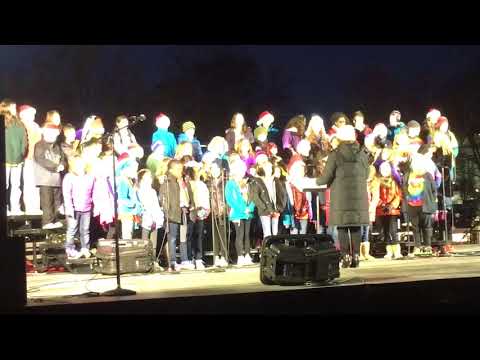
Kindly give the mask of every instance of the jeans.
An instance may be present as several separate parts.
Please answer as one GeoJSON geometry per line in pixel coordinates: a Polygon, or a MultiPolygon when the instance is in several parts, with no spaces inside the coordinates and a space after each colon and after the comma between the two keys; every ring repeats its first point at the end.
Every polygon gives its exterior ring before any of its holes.
{"type": "Polygon", "coordinates": [[[154,230],[150,230],[142,228],[142,240],[150,240],[152,244],[153,254],[154,257],[156,257],[157,239],[157,235],[158,231],[156,229],[154,230]]]}
{"type": "Polygon", "coordinates": [[[40,196],[39,189],[36,185],[35,181],[34,168],[34,160],[26,159],[24,164],[23,173],[23,201],[25,206],[25,210],[27,214],[33,212],[38,212],[40,209],[40,196]]]}
{"type": "Polygon", "coordinates": [[[295,219],[295,223],[293,228],[291,230],[291,234],[307,234],[307,232],[308,220],[299,220],[295,219]]]}
{"type": "Polygon", "coordinates": [[[43,211],[42,218],[42,226],[50,223],[54,223],[58,220],[56,216],[57,216],[57,211],[62,203],[62,191],[60,187],[55,187],[39,186],[40,194],[40,199],[41,207],[43,211]]]}
{"type": "Polygon", "coordinates": [[[337,249],[340,249],[340,243],[338,237],[338,227],[336,226],[328,226],[327,230],[327,234],[331,236],[333,238],[335,245],[337,249]]]}
{"type": "Polygon", "coordinates": [[[180,257],[182,262],[192,260],[192,249],[190,235],[193,230],[193,223],[189,218],[184,218],[184,224],[180,224],[180,257]]]}
{"type": "Polygon", "coordinates": [[[361,241],[364,242],[369,242],[369,232],[370,226],[368,225],[362,225],[361,228],[361,241]]]}
{"type": "Polygon", "coordinates": [[[262,225],[263,234],[263,238],[265,238],[272,235],[277,235],[278,233],[278,227],[279,219],[278,217],[266,216],[260,216],[260,220],[262,225]]]}
{"type": "Polygon", "coordinates": [[[188,242],[191,246],[191,254],[195,260],[201,260],[203,257],[203,238],[204,224],[204,220],[198,220],[197,222],[191,223],[190,230],[188,234],[188,242]]]}
{"type": "Polygon", "coordinates": [[[79,235],[81,244],[81,248],[89,249],[90,241],[90,220],[92,215],[91,211],[83,212],[75,211],[73,217],[67,216],[66,218],[67,222],[66,241],[65,248],[68,250],[75,250],[74,238],[78,231],[79,235]]]}
{"type": "Polygon", "coordinates": [[[121,229],[122,239],[132,239],[133,229],[134,226],[133,219],[122,219],[121,222],[121,229]]]}
{"type": "Polygon", "coordinates": [[[397,233],[397,222],[398,216],[377,216],[377,221],[379,225],[381,234],[382,234],[385,242],[389,245],[394,245],[398,244],[397,233]]]}
{"type": "Polygon", "coordinates": [[[355,227],[337,227],[338,231],[338,237],[340,245],[340,250],[342,255],[351,254],[349,255],[359,254],[360,250],[361,229],[360,225],[355,227]]]}
{"type": "Polygon", "coordinates": [[[176,263],[176,244],[180,227],[180,224],[171,222],[169,222],[168,225],[169,229],[168,236],[168,249],[169,265],[173,267],[176,263]]]}
{"type": "Polygon", "coordinates": [[[238,222],[233,222],[235,229],[236,236],[235,243],[235,247],[237,256],[242,256],[246,255],[250,253],[250,228],[251,220],[241,220],[238,222]]]}
{"type": "Polygon", "coordinates": [[[15,212],[19,212],[21,209],[20,204],[20,200],[22,192],[20,187],[21,183],[21,179],[23,164],[20,164],[16,166],[6,166],[6,187],[7,191],[10,187],[10,211],[15,212]]]}

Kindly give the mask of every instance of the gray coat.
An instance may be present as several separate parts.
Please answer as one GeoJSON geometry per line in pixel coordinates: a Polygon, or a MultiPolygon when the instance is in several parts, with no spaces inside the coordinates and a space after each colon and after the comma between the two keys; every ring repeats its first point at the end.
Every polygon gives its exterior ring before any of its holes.
{"type": "Polygon", "coordinates": [[[369,206],[367,190],[367,180],[369,171],[368,156],[360,147],[357,143],[349,144],[344,143],[329,155],[325,169],[322,175],[317,180],[317,185],[327,185],[330,189],[330,219],[329,224],[335,226],[357,226],[369,224],[369,206]]]}
{"type": "Polygon", "coordinates": [[[61,187],[61,174],[55,170],[61,164],[66,168],[65,156],[58,143],[48,143],[43,139],[34,145],[34,170],[36,186],[61,187]]]}

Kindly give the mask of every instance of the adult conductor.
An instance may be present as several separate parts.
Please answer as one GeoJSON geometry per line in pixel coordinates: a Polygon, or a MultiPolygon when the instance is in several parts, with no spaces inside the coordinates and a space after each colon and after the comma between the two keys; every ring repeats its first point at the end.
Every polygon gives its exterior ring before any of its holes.
{"type": "Polygon", "coordinates": [[[316,185],[327,185],[331,192],[330,225],[338,227],[338,239],[340,243],[340,249],[342,256],[342,267],[359,267],[359,253],[361,237],[361,225],[369,225],[369,208],[367,190],[367,179],[369,171],[368,156],[356,141],[355,129],[349,124],[337,130],[337,138],[340,144],[334,151],[329,154],[325,169],[322,175],[316,179],[316,185]]]}

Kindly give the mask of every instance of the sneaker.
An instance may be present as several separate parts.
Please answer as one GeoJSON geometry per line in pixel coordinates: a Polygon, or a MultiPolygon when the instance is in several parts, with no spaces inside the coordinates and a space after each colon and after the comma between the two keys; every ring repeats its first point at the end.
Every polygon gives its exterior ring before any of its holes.
{"type": "Polygon", "coordinates": [[[19,210],[13,210],[11,211],[10,211],[8,215],[11,216],[21,216],[26,214],[23,211],[19,210]]]}
{"type": "Polygon", "coordinates": [[[181,268],[183,269],[190,270],[195,270],[195,265],[190,261],[183,261],[181,264],[181,268]]]}
{"type": "Polygon", "coordinates": [[[55,224],[53,223],[49,223],[44,225],[43,224],[42,229],[46,230],[53,229],[57,228],[55,224]]]}
{"type": "Polygon", "coordinates": [[[244,266],[245,264],[245,257],[243,256],[238,256],[237,262],[236,266],[244,266]]]}
{"type": "Polygon", "coordinates": [[[90,250],[86,248],[82,248],[80,251],[81,255],[82,256],[86,258],[87,259],[91,257],[91,255],[90,250]]]}
{"type": "Polygon", "coordinates": [[[170,267],[169,265],[167,272],[171,274],[178,274],[180,269],[177,265],[171,265],[170,267]]]}
{"type": "Polygon", "coordinates": [[[196,270],[204,270],[205,268],[205,267],[202,260],[196,260],[195,262],[195,266],[196,270]]]}
{"type": "Polygon", "coordinates": [[[43,215],[43,211],[39,209],[37,210],[30,210],[26,211],[26,214],[29,215],[43,215]]]}
{"type": "Polygon", "coordinates": [[[62,222],[58,221],[59,222],[54,223],[56,229],[57,228],[62,228],[64,226],[62,222]]]}
{"type": "Polygon", "coordinates": [[[424,248],[423,254],[429,256],[433,254],[432,249],[432,247],[430,246],[428,246],[424,248]]]}
{"type": "Polygon", "coordinates": [[[217,257],[216,256],[214,265],[217,267],[223,268],[224,267],[228,267],[228,263],[227,262],[224,258],[217,257]]]}
{"type": "Polygon", "coordinates": [[[244,265],[252,265],[254,264],[250,255],[248,254],[244,256],[244,265]]]}
{"type": "Polygon", "coordinates": [[[415,247],[413,252],[413,256],[418,256],[422,254],[422,249],[418,247],[415,247]]]}
{"type": "Polygon", "coordinates": [[[82,253],[77,251],[78,250],[72,249],[67,249],[66,252],[68,259],[79,259],[82,255],[82,253]]]}

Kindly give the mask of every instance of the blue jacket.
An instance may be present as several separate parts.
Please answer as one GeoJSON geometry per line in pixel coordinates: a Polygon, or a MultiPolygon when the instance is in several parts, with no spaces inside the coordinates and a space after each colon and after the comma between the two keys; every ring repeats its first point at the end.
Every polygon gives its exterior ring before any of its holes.
{"type": "Polygon", "coordinates": [[[128,214],[141,216],[142,212],[142,206],[140,201],[138,195],[137,191],[132,187],[126,178],[121,176],[117,178],[118,204],[118,214],[128,214]]]}
{"type": "Polygon", "coordinates": [[[237,183],[233,180],[228,180],[225,187],[225,197],[227,203],[230,208],[229,215],[229,221],[245,220],[253,218],[253,214],[255,207],[254,202],[246,202],[243,197],[241,193],[240,189],[237,183]],[[250,211],[248,215],[247,215],[246,211],[247,207],[250,211]]]}
{"type": "Polygon", "coordinates": [[[182,133],[178,135],[178,144],[182,143],[183,142],[189,142],[192,144],[193,150],[193,156],[195,161],[200,162],[201,162],[203,154],[199,140],[195,138],[191,141],[185,133],[182,133]]]}
{"type": "Polygon", "coordinates": [[[172,158],[174,158],[176,150],[177,143],[174,134],[164,129],[156,129],[158,130],[154,132],[152,136],[152,145],[157,141],[161,141],[163,144],[165,149],[164,152],[164,156],[172,158]]]}
{"type": "Polygon", "coordinates": [[[395,136],[399,134],[403,128],[407,127],[406,126],[403,122],[399,122],[397,126],[395,127],[390,126],[388,127],[387,140],[391,141],[393,143],[395,136]]]}

